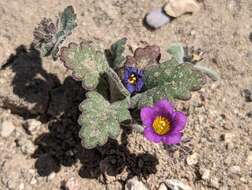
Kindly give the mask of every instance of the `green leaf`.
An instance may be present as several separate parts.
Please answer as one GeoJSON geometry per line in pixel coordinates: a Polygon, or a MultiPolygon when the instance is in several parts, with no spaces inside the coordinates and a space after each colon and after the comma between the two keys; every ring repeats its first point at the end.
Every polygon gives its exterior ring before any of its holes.
{"type": "Polygon", "coordinates": [[[185,53],[182,44],[178,43],[176,43],[172,44],[168,49],[167,52],[171,54],[173,58],[175,58],[177,62],[181,64],[182,63],[184,62],[185,53]]]}
{"type": "Polygon", "coordinates": [[[210,68],[208,68],[202,65],[196,64],[198,65],[194,65],[194,68],[200,71],[205,74],[214,81],[216,81],[220,80],[220,77],[218,73],[212,69],[210,68]]]}
{"type": "Polygon", "coordinates": [[[35,29],[33,33],[34,37],[33,43],[34,47],[40,50],[42,56],[47,56],[52,55],[52,56],[55,61],[58,57],[58,54],[60,46],[63,43],[67,36],[71,34],[73,29],[77,26],[76,21],[76,15],[72,6],[67,6],[69,7],[65,8],[63,12],[59,14],[59,18],[57,19],[57,23],[55,23],[50,19],[44,18],[35,29]]]}
{"type": "Polygon", "coordinates": [[[82,42],[79,46],[75,43],[71,43],[66,47],[61,48],[61,52],[60,57],[61,61],[65,64],[65,66],[73,71],[73,76],[77,79],[82,81],[82,84],[84,88],[88,90],[92,90],[96,88],[99,82],[100,76],[102,74],[109,68],[104,53],[94,50],[88,43],[82,42]]]}
{"type": "Polygon", "coordinates": [[[77,80],[81,80],[84,88],[88,90],[94,90],[97,86],[101,80],[101,75],[106,76],[106,81],[107,79],[109,85],[110,101],[112,102],[123,99],[126,97],[130,96],[129,91],[125,88],[117,74],[112,68],[110,68],[103,52],[97,51],[87,42],[82,42],[79,47],[76,43],[71,43],[66,47],[61,48],[61,53],[60,58],[62,62],[64,62],[65,66],[73,71],[73,75],[77,80]]]}
{"type": "Polygon", "coordinates": [[[130,96],[130,95],[129,91],[125,88],[121,81],[121,80],[117,74],[112,68],[108,69],[106,73],[108,77],[108,81],[110,89],[110,101],[112,102],[124,99],[125,98],[130,96]]]}
{"type": "Polygon", "coordinates": [[[117,41],[113,44],[112,45],[110,50],[111,58],[111,66],[113,69],[117,69],[123,67],[124,61],[125,63],[125,58],[123,54],[125,50],[125,46],[127,41],[127,38],[123,38],[117,41]]]}
{"type": "Polygon", "coordinates": [[[190,64],[180,64],[174,59],[163,63],[150,69],[145,71],[144,76],[145,89],[146,91],[142,93],[132,97],[131,102],[131,107],[136,107],[140,108],[145,105],[151,105],[158,100],[165,98],[172,100],[177,99],[186,100],[190,99],[191,95],[191,91],[199,90],[205,82],[205,76],[201,72],[197,70],[190,64]]]}
{"type": "Polygon", "coordinates": [[[94,148],[99,145],[100,146],[104,145],[107,142],[108,138],[116,139],[120,133],[120,123],[124,121],[130,120],[131,118],[130,114],[128,110],[128,105],[127,101],[121,101],[111,104],[103,98],[103,96],[98,93],[94,91],[87,93],[87,99],[83,101],[80,105],[80,109],[82,113],[79,118],[78,122],[82,127],[80,131],[79,135],[82,141],[83,146],[88,149],[94,148]]]}
{"type": "Polygon", "coordinates": [[[76,15],[72,6],[67,6],[69,7],[65,8],[63,12],[59,14],[59,18],[58,25],[59,23],[58,29],[59,27],[59,32],[64,32],[64,35],[69,35],[76,26],[77,26],[76,21],[76,15]]]}

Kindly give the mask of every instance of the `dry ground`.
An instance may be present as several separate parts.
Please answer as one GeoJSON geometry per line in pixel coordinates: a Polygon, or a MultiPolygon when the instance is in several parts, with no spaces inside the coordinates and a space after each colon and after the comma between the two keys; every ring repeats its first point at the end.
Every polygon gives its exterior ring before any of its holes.
{"type": "Polygon", "coordinates": [[[127,179],[137,175],[145,182],[150,189],[156,189],[162,181],[172,178],[178,179],[188,184],[194,189],[248,190],[252,188],[252,102],[248,102],[242,94],[244,89],[252,89],[252,42],[248,39],[252,29],[252,0],[204,0],[201,4],[201,11],[193,15],[184,15],[158,30],[151,31],[144,27],[142,21],[147,11],[163,6],[164,0],[108,0],[104,1],[94,0],[42,0],[38,1],[30,0],[0,0],[0,65],[6,65],[0,71],[0,121],[10,121],[14,126],[13,132],[7,137],[0,137],[0,189],[27,190],[36,189],[41,190],[60,189],[63,181],[74,177],[83,189],[122,189],[127,179]],[[76,124],[78,113],[77,105],[83,99],[84,93],[79,84],[68,77],[69,73],[65,69],[60,62],[53,62],[48,58],[41,59],[37,51],[29,50],[32,39],[32,33],[34,28],[44,16],[53,18],[60,11],[68,5],[73,5],[77,13],[78,25],[72,36],[67,39],[67,43],[71,41],[79,42],[82,38],[92,40],[106,48],[117,39],[126,36],[133,49],[146,43],[159,45],[164,51],[171,42],[181,42],[187,45],[202,48],[206,53],[203,63],[219,71],[222,80],[214,83],[210,81],[204,88],[194,94],[190,102],[178,102],[178,107],[188,113],[189,120],[184,137],[190,141],[177,148],[151,144],[144,139],[140,134],[124,131],[119,142],[111,141],[103,149],[85,150],[81,148],[77,134],[79,128],[76,124]],[[197,158],[194,164],[189,164],[185,161],[190,153],[197,158]],[[211,175],[206,175],[209,170],[211,175]]]}

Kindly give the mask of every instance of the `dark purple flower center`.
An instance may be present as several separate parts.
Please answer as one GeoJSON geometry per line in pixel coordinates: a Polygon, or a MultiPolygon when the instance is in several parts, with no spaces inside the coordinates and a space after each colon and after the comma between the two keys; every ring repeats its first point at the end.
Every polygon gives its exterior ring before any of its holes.
{"type": "Polygon", "coordinates": [[[124,77],[123,82],[125,86],[131,94],[135,93],[136,92],[140,92],[142,89],[144,84],[143,77],[143,70],[137,69],[139,68],[131,67],[126,67],[124,71],[124,77]]]}

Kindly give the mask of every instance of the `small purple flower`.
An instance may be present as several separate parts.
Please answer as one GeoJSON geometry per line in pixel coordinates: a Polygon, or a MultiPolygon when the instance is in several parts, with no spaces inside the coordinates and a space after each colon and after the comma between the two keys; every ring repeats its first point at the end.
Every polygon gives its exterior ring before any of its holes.
{"type": "Polygon", "coordinates": [[[140,115],[141,115],[141,119],[144,125],[145,125],[144,132],[144,136],[149,140],[155,143],[160,143],[161,141],[166,144],[176,144],[180,142],[181,141],[182,133],[187,121],[187,118],[183,112],[179,112],[175,111],[173,106],[168,100],[164,99],[155,103],[153,107],[142,107],[140,115]]]}
{"type": "Polygon", "coordinates": [[[143,79],[143,70],[137,69],[139,68],[131,67],[125,67],[124,73],[124,77],[123,82],[125,86],[127,89],[131,94],[135,92],[139,92],[141,91],[144,84],[143,79]]]}

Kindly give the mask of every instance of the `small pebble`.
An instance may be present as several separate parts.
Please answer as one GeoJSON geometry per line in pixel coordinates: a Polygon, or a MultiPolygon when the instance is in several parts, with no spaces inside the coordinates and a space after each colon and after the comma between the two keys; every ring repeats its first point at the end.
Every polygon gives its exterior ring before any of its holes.
{"type": "Polygon", "coordinates": [[[208,181],[210,177],[210,170],[203,168],[201,169],[200,170],[201,178],[206,181],[208,181]]]}
{"type": "Polygon", "coordinates": [[[250,151],[248,152],[247,161],[248,165],[251,165],[252,167],[252,151],[250,151]]]}
{"type": "Polygon", "coordinates": [[[219,183],[219,179],[216,177],[212,177],[214,178],[211,178],[210,182],[211,186],[217,189],[219,189],[220,184],[219,183]]]}
{"type": "Polygon", "coordinates": [[[170,22],[170,20],[171,20],[169,16],[164,13],[161,8],[160,9],[154,10],[149,12],[146,17],[146,23],[151,27],[155,29],[159,28],[164,25],[170,22]]]}
{"type": "Polygon", "coordinates": [[[27,120],[25,124],[25,128],[27,129],[30,134],[34,134],[35,130],[36,131],[41,127],[42,123],[39,121],[35,119],[30,119],[28,120],[27,120]]]}
{"type": "Polygon", "coordinates": [[[159,190],[168,190],[167,186],[163,183],[162,182],[158,189],[159,190]]]}
{"type": "Polygon", "coordinates": [[[65,182],[64,189],[69,190],[80,190],[81,189],[80,185],[76,179],[74,178],[70,178],[69,180],[65,182]]]}
{"type": "Polygon", "coordinates": [[[234,134],[236,133],[227,133],[223,134],[221,138],[226,142],[224,143],[232,143],[234,140],[236,135],[234,134]]]}
{"type": "Polygon", "coordinates": [[[24,137],[19,137],[21,138],[17,139],[17,144],[20,148],[21,152],[26,155],[29,155],[34,153],[36,149],[36,147],[31,140],[28,139],[24,137]]]}
{"type": "Polygon", "coordinates": [[[238,166],[233,166],[229,168],[229,171],[230,173],[239,175],[241,171],[241,168],[238,166]]]}
{"type": "Polygon", "coordinates": [[[5,120],[1,122],[0,125],[0,135],[5,138],[10,136],[14,130],[15,128],[14,124],[10,121],[6,120],[5,120]]]}
{"type": "Polygon", "coordinates": [[[148,190],[148,189],[140,180],[139,181],[137,177],[135,177],[133,178],[129,180],[128,180],[125,186],[125,190],[148,190]]]}
{"type": "Polygon", "coordinates": [[[193,189],[189,186],[178,180],[174,179],[169,179],[171,180],[168,180],[164,182],[168,188],[170,190],[191,190],[193,189]]]}
{"type": "Polygon", "coordinates": [[[24,183],[21,183],[19,186],[19,190],[24,190],[25,186],[24,183]]]}
{"type": "Polygon", "coordinates": [[[193,13],[199,11],[200,7],[197,2],[198,1],[192,0],[170,0],[165,4],[164,9],[165,13],[170,16],[174,17],[178,17],[186,13],[193,13]]]}
{"type": "Polygon", "coordinates": [[[31,181],[30,182],[31,185],[36,185],[37,183],[37,181],[35,177],[32,177],[31,181]]]}
{"type": "Polygon", "coordinates": [[[193,166],[191,165],[196,165],[198,163],[198,159],[199,155],[196,153],[191,154],[193,155],[188,156],[186,160],[188,165],[193,166]]]}
{"type": "Polygon", "coordinates": [[[49,182],[50,181],[54,179],[56,175],[55,171],[54,173],[53,171],[48,177],[49,182]]]}

